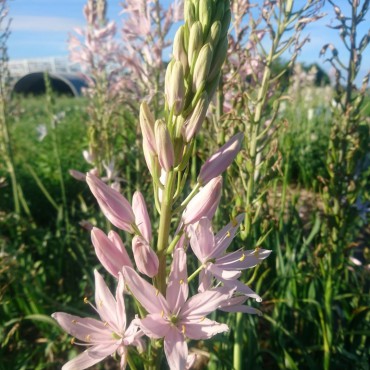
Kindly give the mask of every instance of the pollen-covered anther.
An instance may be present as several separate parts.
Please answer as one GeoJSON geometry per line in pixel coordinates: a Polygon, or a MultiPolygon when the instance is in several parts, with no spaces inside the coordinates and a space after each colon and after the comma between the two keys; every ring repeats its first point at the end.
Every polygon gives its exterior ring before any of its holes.
{"type": "Polygon", "coordinates": [[[159,294],[159,290],[157,289],[155,293],[157,297],[159,294]]]}
{"type": "Polygon", "coordinates": [[[231,237],[231,235],[230,231],[227,231],[226,236],[227,237],[231,237]]]}
{"type": "Polygon", "coordinates": [[[259,249],[261,248],[257,247],[256,246],[254,253],[254,254],[258,259],[259,253],[259,249]]]}
{"type": "Polygon", "coordinates": [[[184,280],[182,279],[180,279],[179,283],[181,286],[184,282],[184,280]]]}
{"type": "Polygon", "coordinates": [[[88,304],[89,302],[88,298],[86,297],[85,296],[83,300],[85,304],[88,304]]]}
{"type": "Polygon", "coordinates": [[[162,310],[161,312],[161,316],[163,319],[164,315],[164,310],[162,310]]]}
{"type": "Polygon", "coordinates": [[[101,299],[98,304],[100,308],[103,306],[103,302],[101,299]]]}
{"type": "Polygon", "coordinates": [[[105,320],[104,325],[105,327],[109,326],[109,323],[106,321],[105,320]]]}
{"type": "Polygon", "coordinates": [[[75,340],[74,336],[73,338],[71,338],[70,342],[73,346],[75,342],[75,340]]]}
{"type": "Polygon", "coordinates": [[[204,321],[205,320],[205,316],[203,316],[202,318],[201,316],[200,322],[204,321]]]}
{"type": "Polygon", "coordinates": [[[245,260],[246,256],[244,253],[243,253],[240,259],[239,258],[239,262],[240,260],[241,262],[245,260]]]}
{"type": "Polygon", "coordinates": [[[185,325],[182,325],[182,331],[181,331],[185,336],[186,332],[186,328],[185,325]]]}
{"type": "Polygon", "coordinates": [[[77,319],[76,321],[75,319],[71,321],[72,323],[76,325],[77,323],[77,319]]]}
{"type": "Polygon", "coordinates": [[[85,341],[88,342],[92,341],[91,340],[91,335],[86,335],[85,337],[85,341]]]}

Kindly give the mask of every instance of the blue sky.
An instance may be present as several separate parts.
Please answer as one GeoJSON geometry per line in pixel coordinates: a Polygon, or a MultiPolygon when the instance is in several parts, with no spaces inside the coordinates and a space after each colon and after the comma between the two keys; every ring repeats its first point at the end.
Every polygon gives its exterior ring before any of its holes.
{"type": "MultiPolygon", "coordinates": [[[[12,33],[8,43],[8,50],[10,59],[38,58],[56,56],[68,56],[67,45],[68,34],[77,26],[84,26],[84,21],[82,9],[87,0],[14,0],[9,2],[10,14],[12,21],[12,33]]],[[[324,44],[330,42],[338,46],[339,52],[343,51],[337,32],[326,27],[334,18],[331,6],[326,5],[323,11],[328,13],[326,17],[309,26],[305,33],[310,35],[311,42],[305,46],[299,58],[303,62],[310,63],[317,62],[327,70],[329,65],[319,58],[319,51],[324,44]]],[[[108,17],[120,23],[118,15],[121,9],[119,0],[108,0],[108,17]]],[[[370,46],[363,57],[361,76],[365,74],[370,64],[370,46]]],[[[368,31],[370,22],[370,13],[367,20],[361,25],[360,35],[368,31]]],[[[348,2],[344,0],[336,0],[339,6],[348,2]]],[[[168,4],[171,0],[167,0],[163,2],[168,4]]]]}

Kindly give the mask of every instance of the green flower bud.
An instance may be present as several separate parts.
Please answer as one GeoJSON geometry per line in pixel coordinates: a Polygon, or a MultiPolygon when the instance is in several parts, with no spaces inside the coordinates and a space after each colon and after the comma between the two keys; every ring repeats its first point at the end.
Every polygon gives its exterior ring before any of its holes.
{"type": "Polygon", "coordinates": [[[142,135],[147,144],[148,149],[151,154],[156,154],[156,146],[154,134],[154,117],[149,108],[148,104],[145,101],[141,104],[140,109],[139,118],[142,135]]]}
{"type": "Polygon", "coordinates": [[[170,93],[170,89],[172,73],[172,69],[175,62],[176,61],[172,59],[168,65],[166,70],[165,77],[165,94],[168,100],[168,97],[170,93]]]}
{"type": "Polygon", "coordinates": [[[214,77],[216,77],[220,70],[225,60],[227,55],[228,45],[228,41],[227,36],[220,40],[218,45],[215,51],[207,81],[212,81],[214,77]]]}
{"type": "Polygon", "coordinates": [[[214,6],[216,6],[215,13],[213,19],[215,21],[222,21],[224,15],[224,11],[225,5],[224,7],[225,1],[220,1],[222,2],[218,2],[218,4],[214,6]]]}
{"type": "Polygon", "coordinates": [[[154,127],[156,144],[157,148],[158,158],[160,165],[166,172],[170,171],[174,164],[174,151],[173,146],[169,132],[167,126],[163,120],[157,120],[155,123],[155,129],[154,127]]]}
{"type": "Polygon", "coordinates": [[[185,74],[186,74],[188,67],[188,63],[187,54],[184,47],[184,37],[185,27],[181,26],[178,30],[175,35],[173,47],[173,55],[176,60],[181,62],[183,67],[184,73],[185,74]]]}
{"type": "Polygon", "coordinates": [[[202,25],[203,30],[203,34],[206,36],[208,33],[209,28],[211,23],[212,11],[212,0],[200,0],[199,5],[199,19],[202,25]]]}
{"type": "Polygon", "coordinates": [[[193,62],[193,58],[196,57],[203,44],[203,38],[202,27],[201,23],[197,20],[192,26],[190,30],[189,44],[188,53],[188,62],[190,66],[191,66],[193,62]]]}
{"type": "Polygon", "coordinates": [[[192,88],[193,92],[196,92],[202,84],[206,82],[211,66],[213,55],[212,46],[208,43],[202,47],[199,53],[198,57],[195,64],[193,76],[193,84],[192,88]]]}
{"type": "Polygon", "coordinates": [[[222,29],[221,22],[219,21],[217,21],[212,24],[211,29],[207,38],[207,41],[205,42],[209,42],[213,47],[214,48],[216,47],[219,41],[221,32],[221,27],[222,29]]]}
{"type": "Polygon", "coordinates": [[[182,63],[180,61],[176,61],[172,67],[170,83],[168,87],[168,101],[169,109],[174,108],[174,114],[179,115],[184,107],[185,99],[184,100],[185,94],[184,75],[182,63]]]}
{"type": "Polygon", "coordinates": [[[222,20],[222,28],[220,38],[221,39],[227,36],[231,20],[231,13],[230,9],[226,11],[222,20]]]}
{"type": "Polygon", "coordinates": [[[189,29],[196,20],[195,15],[195,11],[194,4],[189,0],[190,1],[185,1],[184,8],[184,21],[188,23],[189,27],[189,29]]]}

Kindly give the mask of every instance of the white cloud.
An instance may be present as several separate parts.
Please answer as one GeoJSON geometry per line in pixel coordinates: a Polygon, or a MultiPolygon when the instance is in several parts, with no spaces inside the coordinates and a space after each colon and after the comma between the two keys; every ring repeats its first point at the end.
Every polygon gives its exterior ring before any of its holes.
{"type": "Polygon", "coordinates": [[[81,21],[77,19],[62,17],[24,16],[21,15],[17,16],[13,16],[11,27],[11,31],[18,31],[41,32],[68,32],[73,31],[74,27],[82,26],[81,21]]]}

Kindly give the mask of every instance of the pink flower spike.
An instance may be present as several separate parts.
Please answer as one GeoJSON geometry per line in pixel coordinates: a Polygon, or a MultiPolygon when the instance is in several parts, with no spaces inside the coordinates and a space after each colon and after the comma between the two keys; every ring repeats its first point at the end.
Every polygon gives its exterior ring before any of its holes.
{"type": "Polygon", "coordinates": [[[146,204],[143,196],[141,192],[137,191],[133,194],[132,205],[133,211],[135,215],[136,224],[145,240],[149,243],[152,241],[152,233],[151,224],[146,204]]]}
{"type": "Polygon", "coordinates": [[[130,204],[125,197],[118,192],[107,185],[101,180],[92,174],[88,173],[86,177],[86,180],[102,211],[109,221],[118,228],[133,233],[134,231],[132,225],[135,224],[135,216],[130,204]]]}
{"type": "Polygon", "coordinates": [[[100,274],[94,270],[96,290],[95,298],[97,307],[94,307],[101,319],[101,321],[91,318],[83,318],[65,313],[58,312],[51,315],[66,332],[79,340],[88,343],[80,345],[88,346],[88,349],[64,365],[61,370],[85,369],[94,365],[101,361],[108,356],[113,354],[117,351],[122,357],[126,356],[127,350],[127,346],[131,345],[141,347],[143,344],[140,338],[143,334],[138,327],[132,324],[126,329],[126,314],[123,296],[124,281],[120,273],[119,280],[115,299],[109,290],[100,274]]]}
{"type": "Polygon", "coordinates": [[[103,231],[93,226],[91,233],[91,239],[95,249],[96,254],[99,260],[106,270],[112,275],[117,278],[119,273],[123,266],[128,266],[132,267],[132,264],[122,241],[117,233],[113,231],[109,231],[108,238],[103,231]]]}
{"type": "Polygon", "coordinates": [[[132,244],[132,248],[135,261],[138,270],[142,273],[152,278],[158,273],[159,261],[157,256],[153,249],[149,245],[146,240],[141,237],[137,235],[133,238],[132,244]]]}
{"type": "Polygon", "coordinates": [[[222,174],[233,161],[241,149],[243,141],[244,135],[243,133],[239,133],[235,135],[224,145],[205,162],[201,168],[198,179],[199,183],[204,184],[208,183],[211,179],[222,174]]]}
{"type": "Polygon", "coordinates": [[[182,216],[182,220],[186,226],[187,225],[192,224],[198,221],[203,217],[210,219],[212,219],[216,211],[221,197],[222,185],[222,177],[218,176],[207,183],[194,197],[189,203],[184,211],[182,216]]]}

